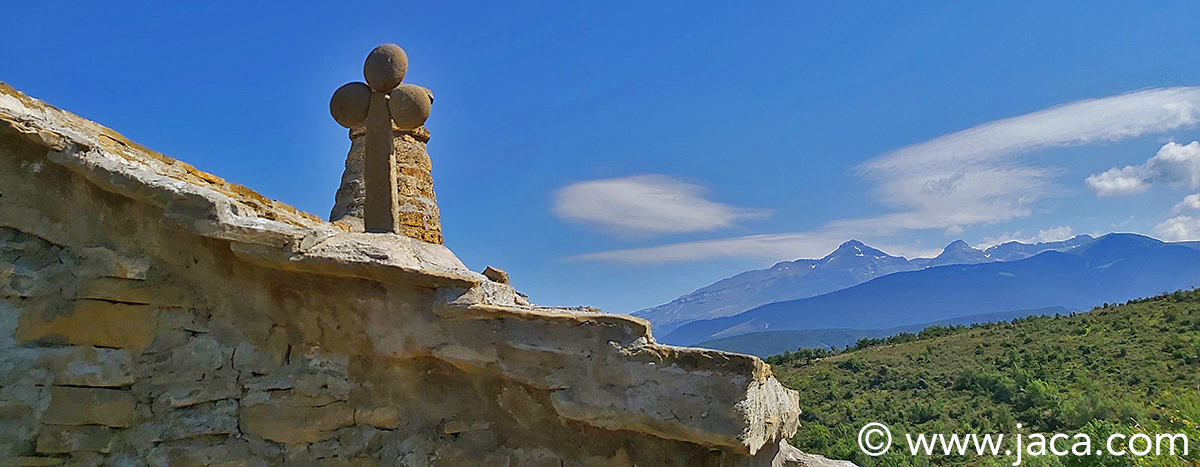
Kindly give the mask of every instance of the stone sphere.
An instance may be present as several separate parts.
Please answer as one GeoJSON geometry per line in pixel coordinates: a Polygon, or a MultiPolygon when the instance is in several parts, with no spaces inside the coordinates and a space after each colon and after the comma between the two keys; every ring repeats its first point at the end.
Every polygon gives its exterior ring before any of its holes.
{"type": "Polygon", "coordinates": [[[372,50],[366,59],[364,66],[364,74],[367,84],[376,91],[389,92],[401,83],[406,73],[408,61],[405,51],[397,45],[388,43],[381,45],[372,50]]]}
{"type": "Polygon", "coordinates": [[[367,118],[371,96],[373,92],[369,86],[360,82],[351,82],[337,89],[330,100],[330,112],[337,123],[346,128],[354,128],[363,125],[367,118]]]}
{"type": "Polygon", "coordinates": [[[433,95],[427,88],[410,84],[401,84],[390,93],[389,108],[392,119],[400,129],[409,130],[422,126],[430,115],[433,101],[433,95]]]}

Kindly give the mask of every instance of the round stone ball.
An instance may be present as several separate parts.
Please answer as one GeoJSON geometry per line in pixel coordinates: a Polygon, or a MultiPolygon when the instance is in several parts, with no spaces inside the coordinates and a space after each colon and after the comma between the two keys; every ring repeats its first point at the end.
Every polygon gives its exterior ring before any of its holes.
{"type": "Polygon", "coordinates": [[[337,89],[330,100],[330,112],[337,123],[346,128],[355,128],[364,124],[367,118],[371,96],[373,91],[367,84],[359,82],[351,82],[337,89]]]}
{"type": "Polygon", "coordinates": [[[389,92],[401,83],[406,73],[408,61],[405,51],[397,45],[388,43],[381,45],[372,50],[366,59],[364,66],[364,76],[370,87],[379,92],[389,92]]]}
{"type": "Polygon", "coordinates": [[[427,88],[410,84],[402,84],[393,89],[389,96],[389,109],[393,120],[400,129],[409,130],[415,129],[423,125],[430,115],[433,101],[433,95],[427,88]]]}

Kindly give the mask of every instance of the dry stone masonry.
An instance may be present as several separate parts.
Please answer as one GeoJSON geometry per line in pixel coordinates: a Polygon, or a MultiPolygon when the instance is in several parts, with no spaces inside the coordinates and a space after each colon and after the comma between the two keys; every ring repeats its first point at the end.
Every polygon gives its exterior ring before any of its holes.
{"type": "MultiPolygon", "coordinates": [[[[800,453],[783,442],[798,428],[798,397],[771,377],[770,367],[755,357],[655,344],[645,321],[636,318],[530,305],[499,270],[471,273],[442,243],[435,224],[397,235],[367,233],[347,222],[327,222],[136,144],[116,132],[43,103],[0,83],[0,465],[231,466],[738,466],[827,465],[825,459],[800,453]]],[[[386,134],[399,161],[409,149],[423,178],[416,191],[432,199],[422,132],[409,120],[393,118],[386,134]]],[[[381,89],[399,90],[389,78],[403,63],[384,60],[381,86],[368,59],[369,120],[381,89]]],[[[351,159],[378,148],[361,148],[373,129],[353,126],[351,159]]],[[[343,123],[358,123],[362,108],[341,111],[335,97],[333,114],[343,123]]],[[[354,212],[361,189],[339,196],[339,206],[354,212]]]]}

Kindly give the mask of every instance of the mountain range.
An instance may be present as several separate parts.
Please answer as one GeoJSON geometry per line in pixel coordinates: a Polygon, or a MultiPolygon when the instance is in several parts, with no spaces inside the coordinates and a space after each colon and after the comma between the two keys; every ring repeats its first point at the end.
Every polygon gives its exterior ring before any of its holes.
{"type": "Polygon", "coordinates": [[[972,247],[961,240],[950,243],[937,257],[908,259],[900,256],[893,256],[855,240],[847,241],[825,257],[818,259],[803,259],[778,263],[767,269],[749,271],[724,279],[664,304],[631,313],[652,322],[655,335],[665,336],[679,327],[693,321],[731,316],[770,303],[806,298],[840,290],[890,274],[952,264],[972,264],[997,261],[1010,261],[1028,257],[1049,250],[1063,251],[1091,242],[1093,238],[1087,235],[1080,235],[1065,241],[1029,244],[1012,241],[981,250],[972,247]]]}
{"type": "MultiPolygon", "coordinates": [[[[1050,307],[1085,309],[1107,302],[1116,302],[1163,292],[1200,286],[1200,251],[1192,245],[1171,244],[1137,234],[1110,234],[1096,239],[1075,237],[1081,244],[1062,251],[1052,248],[1018,260],[992,261],[987,252],[1008,257],[1023,256],[1036,249],[1015,245],[1000,250],[1001,245],[983,251],[988,262],[934,266],[884,275],[847,288],[807,298],[772,302],[735,315],[692,321],[658,337],[665,343],[683,345],[756,332],[840,328],[878,329],[951,319],[978,314],[1050,307]]],[[[956,242],[946,248],[959,258],[980,258],[956,242]]]]}
{"type": "Polygon", "coordinates": [[[1078,311],[1063,307],[1051,307],[1031,310],[1020,310],[979,314],[945,320],[881,329],[827,329],[784,331],[768,331],[751,333],[699,342],[696,346],[700,347],[753,355],[764,358],[801,348],[817,349],[844,348],[853,345],[863,338],[882,338],[904,333],[917,333],[931,326],[951,326],[1012,321],[1017,318],[1036,316],[1069,315],[1078,311]]]}

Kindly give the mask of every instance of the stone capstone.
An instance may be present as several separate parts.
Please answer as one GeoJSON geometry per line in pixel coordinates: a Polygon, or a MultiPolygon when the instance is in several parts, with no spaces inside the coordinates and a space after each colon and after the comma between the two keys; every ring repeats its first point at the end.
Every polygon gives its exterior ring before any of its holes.
{"type": "Polygon", "coordinates": [[[509,284],[509,274],[503,270],[488,265],[482,274],[490,280],[497,283],[504,284],[509,284]]]}

